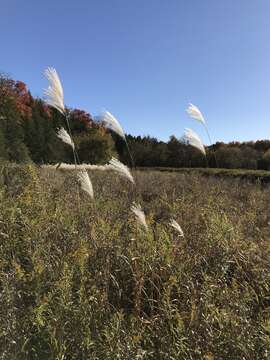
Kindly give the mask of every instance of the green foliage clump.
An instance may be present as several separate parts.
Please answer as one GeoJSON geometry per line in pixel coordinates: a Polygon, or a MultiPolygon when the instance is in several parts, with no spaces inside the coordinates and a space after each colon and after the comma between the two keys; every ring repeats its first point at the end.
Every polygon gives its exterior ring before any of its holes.
{"type": "Polygon", "coordinates": [[[114,144],[111,137],[103,131],[94,128],[89,130],[86,134],[75,137],[75,141],[77,145],[79,158],[82,163],[99,164],[104,164],[111,159],[115,152],[114,148],[114,144]]]}

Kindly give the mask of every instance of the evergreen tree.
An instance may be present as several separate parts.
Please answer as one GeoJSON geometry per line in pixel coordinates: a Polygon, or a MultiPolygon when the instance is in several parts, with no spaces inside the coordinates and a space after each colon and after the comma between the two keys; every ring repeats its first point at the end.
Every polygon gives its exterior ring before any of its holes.
{"type": "Polygon", "coordinates": [[[8,157],[6,149],[6,144],[5,137],[3,132],[2,125],[3,125],[2,122],[3,119],[0,116],[0,159],[4,160],[8,160],[8,157]]]}
{"type": "Polygon", "coordinates": [[[44,163],[54,163],[65,158],[65,151],[61,145],[56,135],[57,130],[55,124],[56,122],[58,125],[58,120],[57,116],[54,122],[50,113],[44,104],[41,100],[36,100],[33,105],[32,110],[32,116],[24,122],[24,134],[25,142],[29,150],[31,158],[35,163],[43,164],[44,163]]]}
{"type": "Polygon", "coordinates": [[[29,162],[30,160],[28,150],[26,146],[23,141],[24,137],[23,130],[21,124],[22,119],[16,108],[12,99],[7,99],[4,104],[2,104],[0,112],[1,124],[2,133],[5,139],[5,151],[7,159],[13,162],[29,162]]]}

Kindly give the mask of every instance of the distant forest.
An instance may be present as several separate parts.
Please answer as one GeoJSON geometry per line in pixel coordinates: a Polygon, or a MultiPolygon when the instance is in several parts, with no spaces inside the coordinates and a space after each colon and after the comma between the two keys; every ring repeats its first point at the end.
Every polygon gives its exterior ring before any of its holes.
{"type": "MultiPolygon", "coordinates": [[[[64,117],[54,109],[48,107],[42,99],[34,98],[23,82],[14,80],[2,74],[0,78],[0,160],[20,163],[33,162],[37,164],[51,164],[61,162],[73,163],[72,149],[57,138],[56,131],[61,127],[65,127],[64,117]]],[[[205,158],[199,151],[184,143],[183,139],[171,136],[167,143],[148,136],[143,137],[128,135],[127,138],[136,166],[159,167],[212,167],[231,168],[261,169],[270,170],[270,140],[264,140],[241,142],[232,142],[227,144],[219,142],[207,147],[207,157],[205,158]]],[[[69,109],[70,121],[72,134],[81,162],[96,164],[103,164],[110,160],[112,156],[118,156],[122,162],[129,164],[129,158],[123,140],[116,135],[111,133],[100,123],[95,121],[89,113],[79,109],[69,109]]]]}

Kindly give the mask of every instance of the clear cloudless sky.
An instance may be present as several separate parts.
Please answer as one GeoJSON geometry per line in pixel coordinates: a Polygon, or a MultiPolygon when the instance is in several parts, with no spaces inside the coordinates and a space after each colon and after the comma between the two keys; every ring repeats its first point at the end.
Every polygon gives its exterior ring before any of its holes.
{"type": "Polygon", "coordinates": [[[42,71],[49,66],[55,67],[60,75],[64,88],[66,105],[86,110],[94,115],[104,108],[111,111],[121,122],[126,132],[136,135],[150,135],[166,141],[172,133],[180,137],[185,127],[191,127],[207,141],[203,128],[185,114],[185,110],[190,101],[198,106],[205,115],[214,141],[270,139],[270,0],[45,0],[0,0],[0,71],[6,72],[15,79],[25,81],[33,95],[41,97],[47,84],[42,71]]]}

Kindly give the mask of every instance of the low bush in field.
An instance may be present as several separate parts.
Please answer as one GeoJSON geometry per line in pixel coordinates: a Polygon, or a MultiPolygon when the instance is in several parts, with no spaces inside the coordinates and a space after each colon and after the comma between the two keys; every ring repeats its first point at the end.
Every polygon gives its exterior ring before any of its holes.
{"type": "Polygon", "coordinates": [[[42,169],[31,166],[2,166],[0,177],[0,359],[225,359],[270,359],[270,291],[269,254],[270,214],[269,209],[270,189],[236,179],[206,178],[198,174],[146,172],[135,172],[137,188],[133,189],[130,183],[110,173],[92,173],[91,177],[95,190],[95,202],[90,201],[86,194],[79,191],[74,173],[42,169]],[[149,227],[148,233],[140,228],[129,210],[134,198],[144,207],[149,227]],[[185,237],[181,237],[167,224],[172,216],[181,224],[185,237]]]}

